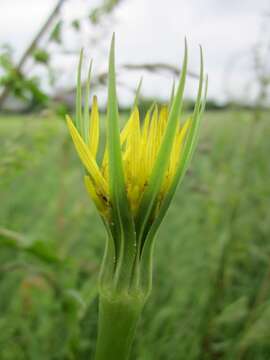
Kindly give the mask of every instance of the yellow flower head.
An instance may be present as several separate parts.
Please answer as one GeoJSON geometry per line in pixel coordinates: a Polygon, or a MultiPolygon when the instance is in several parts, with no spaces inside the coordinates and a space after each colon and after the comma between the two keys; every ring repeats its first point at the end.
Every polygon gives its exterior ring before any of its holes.
{"type": "MultiPolygon", "coordinates": [[[[139,207],[142,196],[148,184],[163,138],[168,120],[168,107],[164,106],[158,111],[157,105],[152,111],[148,111],[143,121],[141,121],[138,109],[136,105],[129,119],[120,134],[121,149],[125,179],[125,186],[128,199],[132,213],[135,217],[139,207]]],[[[99,143],[99,125],[100,119],[97,100],[94,96],[91,113],[89,120],[90,124],[89,130],[85,140],[82,137],[69,116],[67,116],[67,122],[69,130],[79,156],[87,172],[85,176],[85,184],[90,196],[96,205],[102,216],[110,216],[110,208],[108,160],[108,150],[105,148],[103,159],[100,166],[97,161],[97,154],[99,143]]],[[[169,188],[175,175],[178,163],[180,159],[184,141],[192,120],[188,119],[182,126],[178,128],[175,134],[169,161],[159,195],[161,202],[164,195],[169,188]]]]}
{"type": "Polygon", "coordinates": [[[201,69],[197,100],[192,116],[181,123],[180,122],[187,68],[187,48],[185,44],[185,52],[180,79],[175,95],[173,90],[171,103],[167,106],[158,107],[153,105],[142,119],[137,105],[139,86],[132,112],[124,127],[120,131],[115,80],[114,49],[114,36],[110,53],[109,70],[108,103],[106,125],[107,134],[106,143],[101,161],[97,161],[97,156],[100,152],[100,119],[97,98],[93,98],[91,110],[89,115],[89,96],[91,65],[89,70],[85,94],[85,106],[82,112],[81,101],[82,96],[81,80],[82,53],[81,53],[78,72],[76,107],[76,115],[75,122],[67,115],[67,124],[76,149],[86,171],[85,184],[89,194],[94,202],[106,225],[109,235],[114,240],[111,249],[114,260],[133,256],[135,263],[139,261],[148,238],[152,240],[158,227],[166,212],[176,188],[183,176],[190,161],[196,141],[199,126],[199,122],[205,106],[205,95],[202,99],[203,77],[203,63],[201,51],[201,69]]]}

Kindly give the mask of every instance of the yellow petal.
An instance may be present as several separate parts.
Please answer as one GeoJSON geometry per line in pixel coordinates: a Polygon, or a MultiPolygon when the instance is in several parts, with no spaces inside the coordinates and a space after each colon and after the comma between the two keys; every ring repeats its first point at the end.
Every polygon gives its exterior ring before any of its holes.
{"type": "Polygon", "coordinates": [[[144,121],[142,132],[142,140],[143,144],[146,144],[147,142],[148,133],[149,129],[150,117],[150,112],[149,110],[146,114],[144,121]]]}
{"type": "Polygon", "coordinates": [[[146,114],[142,130],[141,141],[141,166],[140,171],[141,171],[140,175],[142,180],[142,184],[144,184],[146,181],[148,175],[148,171],[147,164],[148,166],[147,157],[147,153],[148,141],[150,118],[150,112],[149,110],[146,114]]]}
{"type": "Polygon", "coordinates": [[[108,184],[108,149],[107,144],[104,151],[104,152],[101,168],[102,174],[105,179],[107,182],[108,184]]]}
{"type": "Polygon", "coordinates": [[[191,119],[188,119],[177,133],[174,142],[171,154],[169,169],[169,177],[170,179],[174,177],[176,170],[177,165],[179,162],[181,158],[181,152],[184,142],[186,135],[191,123],[191,119]]]}
{"type": "Polygon", "coordinates": [[[157,141],[157,127],[158,115],[158,111],[157,107],[156,107],[152,116],[149,128],[148,140],[146,148],[146,155],[145,153],[146,159],[146,169],[149,175],[153,167],[156,156],[158,145],[156,139],[157,141]]]}
{"type": "Polygon", "coordinates": [[[141,154],[140,149],[140,125],[139,112],[137,107],[136,107],[133,112],[132,124],[130,134],[129,140],[130,152],[131,174],[132,178],[135,179],[136,177],[139,179],[140,157],[141,154]]]}
{"type": "Polygon", "coordinates": [[[166,125],[167,125],[168,115],[168,107],[163,105],[160,111],[159,118],[159,131],[162,137],[165,131],[166,125]]]}
{"type": "Polygon", "coordinates": [[[130,131],[130,126],[132,125],[133,113],[130,116],[130,117],[121,131],[120,136],[120,140],[122,146],[127,139],[128,135],[130,131]]]}
{"type": "Polygon", "coordinates": [[[192,119],[191,117],[187,119],[183,125],[180,130],[180,139],[181,137],[182,141],[185,136],[190,126],[191,126],[192,119]]]}
{"type": "Polygon", "coordinates": [[[103,191],[106,195],[108,187],[106,182],[100,171],[96,162],[93,156],[84,142],[81,137],[74,125],[70,117],[67,116],[67,124],[73,141],[78,154],[83,164],[89,173],[95,184],[101,189],[102,193],[103,191]]]}

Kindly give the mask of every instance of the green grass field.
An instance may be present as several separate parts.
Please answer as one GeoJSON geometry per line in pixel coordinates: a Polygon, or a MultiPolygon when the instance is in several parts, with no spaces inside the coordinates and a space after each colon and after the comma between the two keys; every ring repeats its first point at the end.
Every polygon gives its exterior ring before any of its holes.
{"type": "MultiPolygon", "coordinates": [[[[263,360],[270,359],[270,207],[270,168],[269,164],[270,144],[270,119],[268,114],[256,122],[250,112],[205,113],[199,146],[190,170],[180,187],[160,230],[155,248],[154,281],[153,291],[139,326],[132,354],[132,360],[250,359],[263,360]]],[[[56,118],[22,117],[0,117],[0,333],[0,360],[91,360],[96,338],[97,300],[97,278],[105,241],[105,231],[94,208],[85,191],[82,177],[83,173],[63,121],[56,118]]]]}

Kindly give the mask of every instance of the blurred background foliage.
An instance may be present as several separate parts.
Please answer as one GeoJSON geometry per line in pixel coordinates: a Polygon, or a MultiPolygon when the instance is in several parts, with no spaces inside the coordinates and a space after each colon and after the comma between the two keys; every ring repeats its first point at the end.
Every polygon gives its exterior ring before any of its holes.
{"type": "MultiPolygon", "coordinates": [[[[12,46],[2,46],[0,57],[0,108],[0,200],[0,360],[58,360],[89,359],[93,353],[96,339],[97,307],[97,278],[105,241],[104,229],[84,188],[79,164],[63,120],[63,114],[68,110],[72,111],[74,89],[65,89],[56,95],[53,91],[59,70],[54,68],[52,59],[56,51],[68,54],[64,32],[69,28],[79,35],[87,23],[100,28],[99,36],[88,39],[92,46],[99,46],[110,31],[110,23],[114,21],[113,13],[120,1],[103,0],[95,7],[90,6],[85,18],[75,19],[68,23],[62,18],[61,7],[67,0],[58,2],[19,60],[14,60],[12,46]],[[36,66],[43,66],[52,88],[45,88],[41,79],[33,70],[36,66]]],[[[268,100],[270,74],[268,65],[270,44],[268,32],[249,54],[253,62],[253,79],[259,89],[256,101],[250,105],[232,98],[222,105],[214,99],[209,99],[198,150],[189,172],[175,198],[158,236],[155,254],[154,287],[140,324],[132,354],[132,360],[225,359],[266,360],[270,358],[270,242],[269,177],[270,130],[268,100]]],[[[169,64],[151,63],[134,66],[149,72],[167,71],[175,76],[176,69],[169,64]]],[[[106,73],[99,73],[92,79],[95,87],[106,86],[106,73]]],[[[144,97],[140,100],[141,113],[145,111],[155,99],[144,97]]],[[[126,120],[130,110],[128,106],[121,109],[121,120],[126,120]]],[[[192,110],[193,100],[189,99],[185,104],[185,112],[192,110]]],[[[76,57],[81,44],[78,39],[78,48],[73,50],[76,57]]],[[[126,63],[125,68],[132,72],[132,67],[126,63]]]]}
{"type": "MultiPolygon", "coordinates": [[[[133,359],[268,359],[270,352],[269,333],[270,307],[270,246],[269,242],[270,216],[268,200],[270,195],[268,156],[270,150],[269,137],[270,126],[267,114],[257,122],[252,114],[242,111],[207,113],[204,120],[200,145],[191,169],[179,190],[159,234],[155,254],[154,289],[140,324],[133,352],[133,359]]],[[[0,359],[88,359],[95,346],[97,306],[96,289],[97,277],[105,240],[104,229],[84,189],[80,167],[64,123],[59,118],[34,115],[25,117],[0,117],[1,155],[0,260],[0,323],[1,333],[0,359]]]]}

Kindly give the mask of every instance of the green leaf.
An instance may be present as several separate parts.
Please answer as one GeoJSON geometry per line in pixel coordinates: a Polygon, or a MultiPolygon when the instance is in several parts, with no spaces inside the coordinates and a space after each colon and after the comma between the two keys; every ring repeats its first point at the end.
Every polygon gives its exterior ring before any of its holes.
{"type": "Polygon", "coordinates": [[[270,313],[270,303],[268,302],[261,306],[258,310],[256,315],[257,315],[256,319],[248,326],[240,342],[239,346],[242,350],[255,345],[269,345],[270,337],[269,329],[270,313]]]}
{"type": "Polygon", "coordinates": [[[217,327],[223,327],[227,325],[232,325],[234,326],[244,319],[248,312],[248,301],[247,297],[243,296],[223,308],[221,313],[214,319],[214,326],[217,327]]]}
{"type": "Polygon", "coordinates": [[[77,31],[81,30],[80,29],[80,21],[78,19],[74,19],[76,20],[73,20],[71,24],[73,28],[77,31]]]}
{"type": "Polygon", "coordinates": [[[50,40],[59,44],[61,43],[61,34],[62,26],[62,22],[60,19],[60,22],[59,20],[53,29],[50,35],[50,40]]]}
{"type": "Polygon", "coordinates": [[[33,240],[28,238],[21,234],[5,228],[0,228],[0,245],[16,249],[17,251],[24,252],[28,253],[45,262],[50,263],[57,263],[61,261],[57,255],[54,247],[52,243],[41,240],[33,240]]]}
{"type": "Polygon", "coordinates": [[[91,23],[95,25],[96,24],[98,23],[99,19],[99,10],[100,9],[96,8],[94,10],[93,9],[89,15],[89,19],[91,23]]]}
{"type": "Polygon", "coordinates": [[[61,262],[60,258],[57,255],[55,250],[56,250],[53,246],[53,244],[46,243],[45,241],[37,240],[36,240],[28,247],[24,250],[34,255],[40,259],[49,263],[57,263],[61,262]]]}
{"type": "Polygon", "coordinates": [[[49,62],[50,56],[48,52],[42,49],[36,49],[33,54],[33,57],[36,62],[43,64],[47,64],[49,62]]]}

